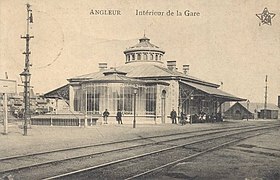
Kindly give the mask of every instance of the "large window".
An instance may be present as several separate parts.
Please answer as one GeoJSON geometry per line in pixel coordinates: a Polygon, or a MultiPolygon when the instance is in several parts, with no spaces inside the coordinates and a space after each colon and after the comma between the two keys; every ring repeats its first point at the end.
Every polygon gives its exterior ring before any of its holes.
{"type": "Polygon", "coordinates": [[[83,87],[83,98],[86,100],[82,101],[81,101],[83,105],[84,108],[82,109],[85,111],[90,112],[93,114],[101,114],[102,109],[100,109],[101,106],[105,106],[106,102],[106,99],[105,94],[107,94],[107,89],[106,84],[88,84],[83,87]]]}
{"type": "Polygon", "coordinates": [[[133,99],[133,95],[132,92],[133,92],[131,87],[125,87],[123,93],[124,91],[124,98],[123,105],[124,103],[123,109],[125,114],[132,114],[133,99]]]}
{"type": "MultiPolygon", "coordinates": [[[[115,115],[118,110],[122,111],[126,115],[133,115],[134,106],[134,84],[114,83],[100,83],[96,84],[93,83],[83,84],[81,98],[74,98],[74,106],[76,103],[75,109],[77,110],[86,111],[93,114],[101,114],[107,108],[111,115],[115,115]],[[79,102],[82,107],[83,108],[79,108],[79,102]]],[[[144,114],[154,115],[156,108],[156,87],[152,86],[138,85],[138,90],[136,96],[136,100],[137,108],[136,106],[137,115],[146,115],[144,114]]],[[[78,94],[74,97],[79,97],[78,94]]]]}
{"type": "Polygon", "coordinates": [[[75,91],[74,89],[74,111],[81,111],[81,90],[80,89],[76,89],[75,91]]]}
{"type": "Polygon", "coordinates": [[[149,87],[147,87],[146,92],[146,114],[155,114],[156,108],[156,88],[153,86],[149,87]]]}

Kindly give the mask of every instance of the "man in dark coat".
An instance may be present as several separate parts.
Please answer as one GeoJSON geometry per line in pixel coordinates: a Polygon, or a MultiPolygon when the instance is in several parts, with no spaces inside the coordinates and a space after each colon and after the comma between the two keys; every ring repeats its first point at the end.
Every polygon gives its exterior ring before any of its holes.
{"type": "Polygon", "coordinates": [[[104,124],[108,124],[107,120],[110,113],[109,113],[107,109],[105,109],[105,111],[103,113],[104,124]]]}
{"type": "Polygon", "coordinates": [[[122,114],[120,110],[118,110],[117,114],[116,119],[118,122],[118,124],[123,124],[122,121],[122,114]]]}
{"type": "Polygon", "coordinates": [[[173,109],[170,114],[170,116],[172,120],[172,124],[177,124],[176,120],[177,116],[177,114],[175,110],[173,109]]]}

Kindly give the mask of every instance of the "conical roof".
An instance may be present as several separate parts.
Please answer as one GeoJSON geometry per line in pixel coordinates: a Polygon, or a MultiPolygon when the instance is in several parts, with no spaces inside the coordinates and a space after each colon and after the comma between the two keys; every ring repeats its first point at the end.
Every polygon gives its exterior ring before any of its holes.
{"type": "Polygon", "coordinates": [[[157,46],[151,43],[149,38],[148,38],[144,35],[145,36],[139,39],[139,43],[126,49],[124,52],[125,53],[135,51],[154,51],[158,52],[165,53],[164,51],[157,46]]]}

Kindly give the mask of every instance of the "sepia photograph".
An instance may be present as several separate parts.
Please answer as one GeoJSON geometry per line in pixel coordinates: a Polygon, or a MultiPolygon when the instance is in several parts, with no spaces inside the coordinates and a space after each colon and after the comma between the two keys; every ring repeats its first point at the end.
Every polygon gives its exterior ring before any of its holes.
{"type": "Polygon", "coordinates": [[[235,180],[280,180],[280,7],[280,1],[276,0],[263,1],[251,0],[153,0],[40,0],[0,0],[0,180],[99,179],[150,179],[173,180],[177,179],[200,180],[224,179],[235,180]]]}

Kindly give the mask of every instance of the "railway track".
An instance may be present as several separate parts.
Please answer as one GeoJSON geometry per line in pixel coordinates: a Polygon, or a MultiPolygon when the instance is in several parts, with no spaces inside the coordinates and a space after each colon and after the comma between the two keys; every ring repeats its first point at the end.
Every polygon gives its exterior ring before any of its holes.
{"type": "MultiPolygon", "coordinates": [[[[122,163],[126,163],[140,158],[145,158],[159,154],[163,155],[163,152],[178,151],[178,148],[182,148],[186,146],[190,147],[196,144],[205,143],[224,138],[229,139],[239,134],[250,133],[257,131],[266,130],[272,128],[276,128],[276,126],[258,127],[260,126],[248,126],[244,127],[221,128],[210,130],[187,132],[189,133],[180,133],[142,138],[132,139],[125,141],[112,142],[64,149],[56,150],[48,152],[41,152],[32,154],[1,158],[0,161],[1,164],[6,164],[6,169],[1,167],[0,177],[8,174],[20,179],[30,179],[30,175],[34,179],[40,179],[44,178],[48,179],[59,178],[70,178],[74,176],[75,180],[77,175],[80,180],[80,174],[84,174],[84,172],[92,171],[101,171],[102,175],[102,169],[122,163]],[[16,164],[20,166],[9,168],[7,164],[16,164]],[[88,166],[95,163],[95,166],[88,166]],[[76,163],[77,167],[72,165],[76,163]],[[59,168],[53,170],[56,166],[59,168]]],[[[190,155],[195,149],[190,149],[190,155]]],[[[189,157],[188,153],[182,157],[189,157]]],[[[100,174],[97,178],[103,177],[100,174]]],[[[184,151],[185,154],[188,151],[184,151]]],[[[98,173],[94,173],[96,176],[98,173]]],[[[126,177],[120,177],[125,179],[126,177]]],[[[110,169],[115,169],[111,167],[110,169]]]]}
{"type": "MultiPolygon", "coordinates": [[[[135,141],[148,139],[155,138],[173,136],[180,135],[197,133],[204,132],[219,130],[222,130],[234,128],[239,128],[242,126],[229,126],[231,127],[220,128],[208,129],[192,131],[187,132],[183,132],[168,134],[152,136],[144,137],[129,139],[122,140],[118,141],[105,142],[105,143],[92,144],[77,146],[74,147],[57,149],[45,151],[36,152],[25,154],[9,155],[11,156],[0,157],[0,162],[2,161],[20,158],[23,157],[33,156],[59,152],[63,152],[71,150],[83,149],[85,148],[102,146],[106,145],[110,145],[110,144],[114,145],[119,143],[135,141]]],[[[255,125],[249,125],[247,126],[243,126],[244,128],[251,127],[259,127],[255,125]]],[[[0,171],[1,173],[1,169],[0,171]]]]}
{"type": "Polygon", "coordinates": [[[221,135],[215,137],[211,136],[211,137],[184,143],[174,144],[170,147],[166,147],[161,149],[121,159],[120,158],[114,161],[74,171],[46,178],[44,179],[136,179],[146,179],[150,178],[152,179],[156,177],[156,173],[167,167],[175,164],[204,154],[215,150],[231,144],[236,143],[245,139],[263,134],[267,132],[267,130],[275,128],[279,128],[279,126],[275,127],[271,127],[252,128],[245,130],[241,130],[230,133],[225,133],[221,135]],[[122,170],[119,173],[118,170],[122,170]]]}

